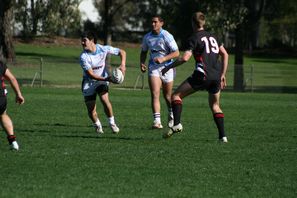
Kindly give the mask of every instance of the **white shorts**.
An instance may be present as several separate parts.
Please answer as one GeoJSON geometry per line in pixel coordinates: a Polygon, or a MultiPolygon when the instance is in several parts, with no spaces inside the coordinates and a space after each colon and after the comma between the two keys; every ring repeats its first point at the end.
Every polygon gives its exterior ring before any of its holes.
{"type": "Polygon", "coordinates": [[[82,90],[83,96],[89,96],[93,95],[97,93],[97,87],[101,86],[99,85],[104,85],[108,86],[109,84],[110,83],[106,81],[102,81],[88,80],[84,79],[82,83],[82,90]]]}
{"type": "Polygon", "coordinates": [[[168,83],[173,81],[175,77],[176,73],[176,72],[175,68],[173,68],[168,71],[163,75],[162,74],[161,70],[166,66],[162,66],[162,67],[157,68],[151,67],[153,68],[149,68],[148,74],[149,76],[160,77],[160,79],[161,79],[163,83],[168,83]]]}

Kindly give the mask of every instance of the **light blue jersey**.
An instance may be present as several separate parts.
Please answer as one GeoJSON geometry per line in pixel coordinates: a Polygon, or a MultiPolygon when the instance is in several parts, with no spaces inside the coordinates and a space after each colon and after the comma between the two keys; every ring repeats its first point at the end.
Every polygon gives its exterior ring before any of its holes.
{"type": "Polygon", "coordinates": [[[96,44],[96,52],[92,53],[84,50],[81,54],[80,57],[80,64],[83,70],[83,78],[86,80],[91,80],[91,78],[87,75],[86,71],[90,69],[92,69],[95,75],[103,77],[107,77],[108,75],[105,65],[106,56],[109,54],[115,55],[119,55],[120,51],[120,49],[119,48],[115,48],[111,46],[105,46],[98,44],[96,44]]]}
{"type": "Polygon", "coordinates": [[[157,36],[151,32],[147,33],[144,37],[142,43],[142,51],[150,51],[149,67],[149,71],[151,69],[155,69],[169,64],[174,60],[169,60],[161,64],[157,64],[152,60],[156,57],[163,57],[173,52],[178,50],[178,47],[175,41],[173,36],[167,31],[163,29],[162,28],[160,32],[157,36]]]}

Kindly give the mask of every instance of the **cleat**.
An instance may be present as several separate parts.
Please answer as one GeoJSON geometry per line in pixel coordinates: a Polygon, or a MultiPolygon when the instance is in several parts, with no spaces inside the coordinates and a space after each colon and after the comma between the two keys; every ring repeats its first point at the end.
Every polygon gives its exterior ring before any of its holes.
{"type": "Polygon", "coordinates": [[[96,133],[99,135],[103,134],[104,132],[101,125],[97,126],[98,125],[94,125],[96,133]]]}
{"type": "Polygon", "coordinates": [[[152,128],[153,129],[162,129],[163,127],[161,123],[159,122],[154,121],[152,128]]]}
{"type": "Polygon", "coordinates": [[[168,127],[171,128],[174,126],[174,121],[172,116],[170,115],[168,115],[168,127]]]}
{"type": "Polygon", "coordinates": [[[180,122],[178,125],[174,126],[173,127],[169,129],[169,131],[163,134],[163,138],[167,138],[171,137],[174,133],[178,133],[182,132],[183,128],[180,122]]]}
{"type": "Polygon", "coordinates": [[[224,143],[228,143],[227,137],[222,137],[220,140],[219,138],[219,142],[224,143]]]}
{"type": "Polygon", "coordinates": [[[111,124],[110,126],[113,132],[114,134],[115,132],[115,134],[120,132],[120,130],[117,126],[116,124],[111,124]]]}
{"type": "Polygon", "coordinates": [[[18,151],[19,150],[19,146],[17,142],[15,141],[14,141],[10,144],[11,150],[15,150],[18,151]]]}

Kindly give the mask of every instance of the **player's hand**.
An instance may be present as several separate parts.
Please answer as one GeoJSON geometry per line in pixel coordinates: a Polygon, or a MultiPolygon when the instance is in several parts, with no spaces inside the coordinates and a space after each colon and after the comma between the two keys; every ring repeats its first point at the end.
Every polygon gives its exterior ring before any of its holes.
{"type": "Polygon", "coordinates": [[[145,64],[141,63],[140,68],[142,73],[143,71],[143,73],[146,72],[147,68],[145,64]]]}
{"type": "Polygon", "coordinates": [[[112,80],[111,76],[109,76],[105,78],[104,81],[107,81],[112,82],[112,80]]]}
{"type": "Polygon", "coordinates": [[[167,67],[164,67],[161,71],[162,75],[166,75],[164,74],[171,68],[167,67]]]}
{"type": "Polygon", "coordinates": [[[165,60],[165,58],[163,57],[156,57],[155,59],[154,57],[154,62],[158,64],[160,64],[164,62],[165,60]]]}
{"type": "Polygon", "coordinates": [[[22,95],[16,95],[16,103],[20,104],[24,104],[25,101],[22,95]]]}
{"type": "Polygon", "coordinates": [[[125,76],[126,68],[126,66],[125,65],[121,65],[117,68],[121,70],[124,76],[125,76]]]}
{"type": "Polygon", "coordinates": [[[221,78],[221,89],[224,89],[227,85],[226,78],[227,77],[223,76],[221,78]]]}

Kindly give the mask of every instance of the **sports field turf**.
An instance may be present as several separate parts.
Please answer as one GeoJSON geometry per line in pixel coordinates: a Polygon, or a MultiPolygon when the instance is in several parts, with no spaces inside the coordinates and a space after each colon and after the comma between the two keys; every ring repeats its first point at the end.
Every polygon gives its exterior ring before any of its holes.
{"type": "MultiPolygon", "coordinates": [[[[0,156],[0,182],[1,186],[0,197],[296,197],[297,189],[296,149],[297,142],[295,113],[297,97],[293,94],[223,93],[222,104],[225,114],[225,124],[229,139],[229,144],[217,144],[217,132],[207,105],[207,95],[201,92],[185,99],[182,121],[184,125],[184,132],[166,140],[161,138],[163,130],[150,130],[152,123],[148,90],[138,91],[132,91],[112,89],[111,96],[117,120],[121,129],[120,134],[114,135],[108,127],[106,117],[102,118],[105,134],[99,137],[95,133],[87,117],[86,112],[79,89],[23,88],[26,99],[26,105],[19,107],[13,104],[12,92],[9,98],[9,113],[14,121],[18,139],[21,148],[19,152],[9,152],[4,133],[1,133],[0,156]]],[[[163,121],[167,118],[163,108],[163,121]]],[[[98,112],[102,116],[103,110],[99,107],[98,112]]]]}
{"type": "MultiPolygon", "coordinates": [[[[89,121],[80,91],[81,69],[78,64],[78,56],[81,51],[80,47],[39,46],[27,44],[17,44],[16,49],[18,58],[16,64],[9,66],[20,81],[26,102],[21,106],[14,104],[14,93],[9,87],[8,104],[8,112],[13,120],[20,148],[18,152],[9,151],[4,131],[0,132],[0,197],[123,197],[239,197],[297,197],[297,136],[296,132],[297,88],[297,59],[283,58],[245,57],[245,78],[249,78],[249,65],[254,65],[254,79],[255,92],[235,93],[230,88],[222,93],[221,105],[225,115],[225,126],[229,140],[229,144],[218,144],[217,139],[217,131],[207,104],[207,95],[204,91],[184,99],[182,119],[184,131],[167,140],[162,139],[162,133],[167,130],[151,130],[152,120],[149,91],[145,80],[145,90],[132,90],[139,72],[138,64],[139,56],[139,49],[127,48],[127,74],[124,83],[119,86],[111,86],[110,95],[116,118],[121,130],[117,135],[111,133],[101,106],[98,102],[98,112],[106,132],[101,136],[97,136],[89,121]],[[32,89],[30,86],[35,73],[39,71],[39,60],[43,57],[43,87],[39,88],[38,74],[32,89]]],[[[177,69],[176,85],[191,73],[193,66],[191,62],[177,69]]],[[[233,57],[231,54],[227,79],[230,87],[233,82],[233,57]]],[[[164,100],[161,99],[163,126],[167,118],[164,100]]],[[[112,65],[116,65],[118,59],[112,59],[112,65]]]]}

